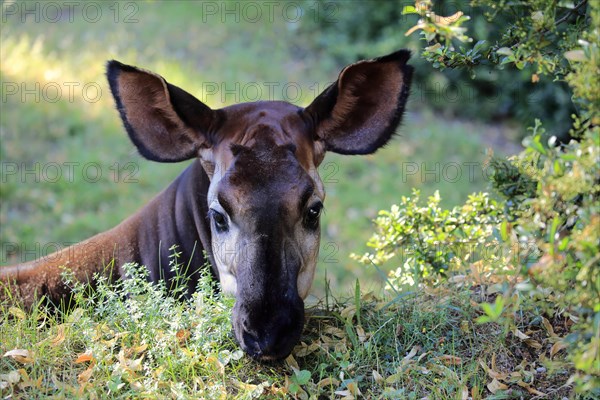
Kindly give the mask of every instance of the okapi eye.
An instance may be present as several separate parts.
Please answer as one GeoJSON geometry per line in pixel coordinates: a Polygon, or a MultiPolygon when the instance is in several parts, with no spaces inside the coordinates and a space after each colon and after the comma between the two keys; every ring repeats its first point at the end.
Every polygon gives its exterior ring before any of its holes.
{"type": "Polygon", "coordinates": [[[228,230],[228,226],[227,217],[223,214],[219,212],[212,209],[210,211],[211,218],[214,220],[215,227],[218,232],[224,232],[228,230]]]}
{"type": "Polygon", "coordinates": [[[318,225],[321,212],[323,208],[323,203],[319,202],[310,207],[307,211],[305,217],[305,223],[306,227],[312,229],[316,229],[318,225]]]}

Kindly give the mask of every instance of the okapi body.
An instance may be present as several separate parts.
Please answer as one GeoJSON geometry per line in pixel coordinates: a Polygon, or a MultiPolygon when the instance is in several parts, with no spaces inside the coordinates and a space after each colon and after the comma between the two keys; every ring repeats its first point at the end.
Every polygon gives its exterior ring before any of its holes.
{"type": "Polygon", "coordinates": [[[250,356],[263,360],[286,358],[300,338],[304,321],[304,298],[308,295],[314,276],[320,240],[320,216],[326,194],[317,171],[327,151],[345,154],[371,154],[388,142],[399,125],[409,93],[412,69],[407,63],[411,53],[401,50],[387,56],[358,62],[343,69],[337,80],[304,109],[280,100],[246,103],[213,110],[188,93],[169,83],[157,74],[113,61],[108,62],[107,77],[121,118],[131,140],[145,159],[161,162],[177,162],[196,158],[175,181],[143,208],[114,228],[54,254],[20,265],[0,267],[0,280],[11,287],[18,298],[30,307],[41,295],[56,303],[70,294],[62,279],[63,266],[68,268],[77,280],[92,284],[95,273],[110,275],[111,279],[126,278],[121,266],[131,262],[146,266],[152,281],[171,280],[174,274],[169,265],[170,246],[177,245],[186,271],[180,271],[188,280],[188,295],[195,291],[200,269],[208,261],[224,292],[235,295],[232,324],[238,343],[250,356]]]}

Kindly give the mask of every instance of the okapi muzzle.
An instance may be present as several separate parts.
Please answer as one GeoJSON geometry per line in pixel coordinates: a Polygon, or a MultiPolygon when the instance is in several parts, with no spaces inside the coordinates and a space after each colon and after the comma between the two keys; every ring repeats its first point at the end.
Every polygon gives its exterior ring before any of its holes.
{"type": "Polygon", "coordinates": [[[19,265],[0,267],[0,281],[11,284],[14,294],[29,307],[42,295],[56,304],[70,294],[60,274],[66,266],[75,278],[93,285],[95,276],[108,273],[114,279],[126,278],[122,265],[132,262],[147,266],[150,281],[172,280],[175,274],[169,266],[169,247],[177,245],[186,270],[178,272],[187,278],[188,295],[195,291],[201,267],[209,262],[224,291],[236,298],[232,319],[233,330],[240,345],[249,355],[261,360],[281,359],[287,356],[299,340],[304,324],[304,299],[309,293],[317,262],[320,236],[320,218],[326,194],[317,170],[327,151],[350,155],[373,153],[387,143],[399,125],[409,93],[412,69],[407,63],[411,53],[401,50],[387,56],[358,62],[343,69],[337,80],[305,108],[278,101],[245,103],[214,110],[154,73],[111,60],[107,67],[108,81],[126,131],[142,156],[152,161],[173,162],[195,159],[176,180],[144,207],[114,228],[47,257],[19,265]]]}

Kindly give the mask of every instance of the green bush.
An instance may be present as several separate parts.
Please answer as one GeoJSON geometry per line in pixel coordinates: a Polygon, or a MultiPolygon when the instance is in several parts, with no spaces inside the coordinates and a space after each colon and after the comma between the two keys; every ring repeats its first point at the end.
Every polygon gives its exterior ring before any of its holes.
{"type": "Polygon", "coordinates": [[[420,194],[418,190],[413,190],[413,197],[402,197],[400,204],[392,206],[390,211],[380,211],[378,217],[375,221],[376,231],[367,244],[374,251],[360,256],[352,255],[366,265],[372,264],[379,266],[392,259],[401,265],[390,274],[389,284],[396,288],[421,282],[423,278],[436,280],[445,275],[448,271],[467,260],[473,262],[489,252],[489,248],[494,247],[493,233],[494,227],[497,223],[498,213],[496,202],[485,193],[471,194],[463,207],[456,207],[450,210],[441,208],[439,191],[429,197],[426,205],[419,206],[420,194]]]}
{"type": "MultiPolygon", "coordinates": [[[[562,120],[570,125],[571,140],[565,143],[556,138],[556,126],[549,134],[538,118],[523,142],[525,149],[518,155],[507,160],[492,160],[491,184],[505,199],[500,205],[491,207],[486,195],[479,195],[474,202],[472,197],[462,209],[440,210],[434,197],[425,208],[417,207],[416,200],[403,199],[401,206],[392,208],[392,212],[382,212],[376,222],[377,232],[369,243],[376,253],[364,255],[360,260],[376,264],[394,257],[402,246],[409,246],[411,257],[391,274],[391,280],[404,283],[410,270],[424,277],[432,272],[448,271],[457,258],[453,247],[465,238],[493,244],[493,231],[502,241],[503,250],[492,257],[480,259],[489,267],[510,275],[499,296],[483,310],[487,314],[480,321],[504,321],[506,330],[515,331],[516,314],[533,311],[543,318],[565,321],[569,333],[562,339],[556,338],[550,355],[563,346],[567,346],[573,383],[584,398],[600,397],[600,60],[600,4],[584,2],[570,4],[541,0],[524,3],[480,1],[476,4],[485,6],[500,14],[516,7],[513,24],[502,25],[499,19],[494,29],[505,30],[503,40],[491,46],[480,43],[455,47],[455,42],[470,43],[462,23],[468,20],[461,12],[446,20],[436,15],[430,1],[418,2],[415,7],[406,7],[405,12],[420,14],[421,20],[409,32],[420,30],[429,44],[422,55],[437,68],[458,68],[475,73],[484,62],[497,69],[510,64],[521,70],[532,64],[536,69],[535,78],[544,75],[554,80],[563,80],[569,84],[578,113],[562,120]],[[585,11],[585,18],[563,28],[562,23],[576,16],[585,11]],[[431,251],[433,244],[443,243],[441,251],[431,251]],[[459,217],[464,217],[459,231],[454,226],[459,217]],[[571,10],[559,17],[564,8],[571,10]],[[521,7],[529,11],[519,14],[521,7]]],[[[561,364],[547,359],[548,366],[561,364]]]]}

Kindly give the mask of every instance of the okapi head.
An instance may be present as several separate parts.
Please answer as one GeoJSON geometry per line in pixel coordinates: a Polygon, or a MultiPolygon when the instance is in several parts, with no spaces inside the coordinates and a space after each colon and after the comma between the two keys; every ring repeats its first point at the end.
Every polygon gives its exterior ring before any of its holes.
{"type": "Polygon", "coordinates": [[[327,151],[345,154],[370,154],[387,143],[399,124],[409,92],[412,68],[406,64],[410,56],[408,51],[402,50],[381,58],[355,63],[343,69],[337,80],[305,108],[278,101],[246,103],[213,110],[185,91],[169,83],[159,75],[114,61],[109,62],[107,73],[111,89],[126,130],[141,154],[147,159],[160,162],[176,162],[197,158],[211,181],[206,196],[208,208],[207,222],[210,226],[211,247],[207,249],[223,290],[236,296],[232,320],[234,333],[242,348],[251,356],[261,359],[278,359],[287,356],[300,338],[304,320],[304,298],[308,295],[314,276],[320,240],[320,218],[326,194],[317,171],[327,151]]]}

